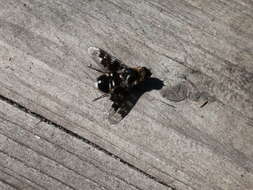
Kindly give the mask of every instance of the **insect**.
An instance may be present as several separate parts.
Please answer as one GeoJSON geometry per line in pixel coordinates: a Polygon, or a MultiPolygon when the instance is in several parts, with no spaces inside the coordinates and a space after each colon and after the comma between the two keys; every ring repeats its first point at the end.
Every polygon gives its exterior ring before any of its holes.
{"type": "Polygon", "coordinates": [[[129,67],[121,62],[120,60],[101,49],[96,47],[89,47],[88,52],[91,57],[97,64],[99,68],[96,68],[91,65],[87,66],[90,68],[102,74],[97,78],[95,85],[103,94],[99,97],[94,99],[93,101],[96,101],[104,97],[108,97],[113,102],[108,118],[111,123],[115,124],[122,120],[129,112],[134,105],[133,100],[136,98],[131,92],[134,87],[139,84],[151,77],[152,73],[148,68],[144,67],[129,67]]]}

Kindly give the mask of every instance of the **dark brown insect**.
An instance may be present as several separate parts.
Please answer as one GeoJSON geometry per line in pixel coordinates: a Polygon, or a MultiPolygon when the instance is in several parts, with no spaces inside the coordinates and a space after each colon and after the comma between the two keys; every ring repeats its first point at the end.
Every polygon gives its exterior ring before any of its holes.
{"type": "Polygon", "coordinates": [[[96,47],[88,47],[88,52],[91,57],[97,64],[100,68],[96,68],[91,65],[88,67],[102,74],[98,78],[95,84],[98,89],[103,93],[103,95],[93,100],[94,101],[104,97],[108,96],[113,103],[108,118],[111,123],[118,123],[121,119],[125,117],[129,111],[133,107],[133,103],[131,102],[131,98],[135,98],[131,96],[131,89],[142,82],[149,78],[152,74],[150,70],[145,67],[129,67],[122,63],[120,60],[101,49],[96,47]]]}

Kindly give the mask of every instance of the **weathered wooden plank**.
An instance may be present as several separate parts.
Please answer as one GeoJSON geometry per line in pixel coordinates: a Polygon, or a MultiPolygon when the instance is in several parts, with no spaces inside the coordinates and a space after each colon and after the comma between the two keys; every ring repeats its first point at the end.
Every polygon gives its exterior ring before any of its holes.
{"type": "MultiPolygon", "coordinates": [[[[0,93],[14,100],[49,119],[88,139],[151,175],[155,176],[167,184],[172,184],[179,189],[252,189],[252,116],[253,112],[252,99],[252,42],[251,29],[247,32],[243,26],[240,32],[231,29],[228,20],[214,19],[220,16],[215,12],[210,12],[208,8],[203,12],[190,6],[183,1],[151,1],[94,1],[90,2],[76,1],[11,1],[7,3],[2,1],[0,37],[1,45],[1,80],[0,93]],[[190,79],[203,90],[216,97],[217,101],[201,109],[197,103],[187,101],[176,104],[176,110],[165,104],[159,93],[153,92],[144,95],[126,119],[115,128],[103,120],[108,104],[105,100],[91,105],[90,101],[96,96],[92,88],[95,75],[85,68],[85,64],[91,63],[86,51],[89,45],[94,45],[102,47],[116,55],[128,64],[144,64],[152,68],[154,75],[164,80],[169,84],[179,82],[178,75],[184,73],[188,74],[190,79]],[[192,70],[198,70],[193,74],[192,70]]],[[[218,5],[225,9],[221,1],[217,1],[215,6],[204,4],[213,10],[218,5]]],[[[252,12],[241,13],[250,22],[252,12]]],[[[235,13],[229,11],[227,18],[231,15],[235,13]]]]}
{"type": "Polygon", "coordinates": [[[4,172],[0,170],[0,181],[4,181],[5,182],[16,189],[25,189],[29,190],[36,189],[35,187],[30,186],[19,180],[15,177],[4,172]]]}
{"type": "Polygon", "coordinates": [[[0,186],[1,190],[14,190],[17,189],[13,187],[9,184],[4,181],[1,181],[0,179],[0,186]]]}
{"type": "MultiPolygon", "coordinates": [[[[100,185],[96,183],[90,179],[86,178],[74,171],[61,165],[61,164],[56,161],[53,161],[45,157],[44,155],[42,156],[35,152],[22,145],[18,142],[13,139],[8,138],[6,143],[3,144],[1,152],[15,159],[19,160],[30,167],[31,167],[42,172],[51,177],[54,178],[61,183],[67,187],[71,189],[83,189],[81,188],[85,187],[88,189],[109,189],[104,186],[100,185]]],[[[4,138],[4,136],[0,134],[0,138],[4,138]]]]}
{"type": "Polygon", "coordinates": [[[23,162],[33,168],[57,179],[75,189],[81,189],[84,187],[87,189],[94,189],[98,186],[101,186],[101,189],[154,189],[170,189],[165,186],[158,183],[138,172],[132,169],[128,166],[98,150],[92,146],[79,140],[55,127],[27,114],[8,104],[1,101],[0,104],[0,120],[1,122],[0,127],[1,151],[23,162]],[[78,181],[75,181],[81,177],[86,178],[78,181]],[[92,187],[87,183],[91,181],[93,185],[92,187]],[[60,176],[64,177],[64,181],[60,176]]]}
{"type": "Polygon", "coordinates": [[[239,35],[251,34],[252,36],[252,27],[250,23],[252,23],[252,6],[245,4],[241,4],[241,0],[232,1],[220,0],[222,1],[217,0],[213,1],[197,1],[187,0],[186,2],[188,3],[197,9],[198,9],[213,17],[213,19],[216,19],[228,25],[232,31],[233,31],[239,35]]]}
{"type": "Polygon", "coordinates": [[[50,188],[59,189],[73,189],[65,185],[52,177],[53,176],[48,176],[48,175],[33,168],[27,165],[20,160],[7,154],[6,153],[1,151],[0,154],[0,161],[2,166],[6,166],[20,175],[27,175],[31,181],[36,182],[40,185],[44,187],[46,188],[44,189],[52,189],[50,188]]]}
{"type": "MultiPolygon", "coordinates": [[[[124,23],[127,18],[131,25],[136,25],[136,19],[130,17],[127,14],[121,13],[121,18],[125,18],[119,20],[115,17],[109,18],[104,16],[101,20],[90,18],[91,16],[96,17],[96,7],[86,5],[84,11],[91,11],[94,15],[89,15],[85,12],[80,12],[79,5],[78,9],[72,6],[66,4],[67,8],[62,8],[57,11],[62,12],[73,24],[65,31],[63,21],[59,21],[60,16],[53,12],[52,8],[58,9],[60,7],[53,2],[47,2],[47,4],[30,5],[33,11],[22,11],[23,17],[19,22],[23,22],[29,25],[36,23],[36,27],[35,31],[42,32],[41,38],[35,33],[29,32],[15,25],[9,25],[6,21],[3,30],[4,34],[10,31],[14,32],[9,38],[5,39],[9,43],[25,52],[34,56],[46,63],[50,64],[50,67],[56,68],[64,66],[62,71],[72,75],[77,74],[76,68],[87,73],[79,64],[83,58],[83,49],[75,50],[70,55],[64,56],[64,53],[69,52],[65,45],[68,43],[70,47],[79,46],[82,39],[86,39],[86,42],[91,45],[91,41],[95,42],[100,39],[95,35],[91,26],[106,23],[108,24],[104,27],[112,33],[117,41],[117,46],[113,48],[113,51],[122,51],[121,44],[130,44],[123,49],[137,46],[143,49],[143,45],[141,41],[147,36],[149,36],[145,45],[152,49],[145,52],[141,52],[137,55],[124,52],[123,56],[119,54],[127,62],[145,62],[149,65],[157,61],[157,56],[170,56],[182,61],[186,58],[187,62],[185,64],[206,74],[207,87],[209,91],[222,101],[247,115],[253,112],[251,96],[252,92],[252,75],[251,62],[252,58],[250,53],[253,46],[252,39],[238,35],[232,31],[223,28],[225,24],[217,22],[217,27],[209,22],[203,23],[206,19],[210,21],[210,18],[203,19],[204,14],[196,18],[202,18],[200,22],[190,20],[191,23],[186,23],[186,29],[182,28],[184,25],[177,21],[174,15],[171,16],[166,14],[161,18],[161,22],[154,25],[142,15],[138,16],[143,24],[151,27],[143,34],[136,34],[135,30],[124,23]],[[207,32],[192,26],[192,22],[196,25],[202,25],[203,29],[213,25],[212,32],[217,34],[211,35],[207,32]],[[48,37],[54,42],[49,42],[46,38],[42,37],[49,29],[60,34],[48,37]],[[67,40],[71,36],[72,42],[66,42],[63,45],[60,40],[62,32],[69,34],[67,40]],[[124,39],[115,31],[111,30],[115,27],[110,23],[118,23],[119,30],[124,34],[124,39]],[[239,55],[243,62],[230,62],[229,58],[235,55],[239,55]],[[52,20],[48,21],[47,14],[45,15],[37,8],[41,8],[50,13],[52,20]],[[12,38],[16,31],[23,30],[21,37],[12,38]],[[242,48],[235,52],[231,51],[236,47],[233,44],[241,44],[242,48]],[[48,44],[49,49],[41,49],[42,44],[48,44]],[[68,18],[68,11],[74,12],[76,9],[76,15],[71,14],[68,18]],[[51,48],[58,48],[57,52],[52,54],[51,48]],[[42,26],[38,27],[40,21],[37,17],[43,20],[42,26]],[[161,29],[163,22],[170,23],[171,25],[165,25],[161,29]],[[154,56],[154,51],[158,51],[161,55],[154,56]],[[122,28],[132,33],[129,34],[121,30],[122,28]],[[152,55],[148,59],[144,57],[147,54],[152,55]],[[230,94],[231,87],[233,92],[233,99],[230,94]],[[80,31],[84,29],[85,37],[80,31]],[[93,40],[87,37],[89,35],[93,36],[93,40]],[[189,33],[188,28],[192,28],[192,32],[189,33]],[[204,42],[209,49],[204,48],[204,42]],[[248,102],[250,102],[250,106],[245,106],[248,102]],[[238,65],[244,65],[244,67],[236,66],[238,65]],[[136,44],[137,39],[140,44],[136,44]],[[228,51],[228,55],[223,51],[228,51]],[[230,42],[235,40],[232,45],[230,42]],[[64,60],[59,59],[63,56],[64,60]],[[191,34],[191,38],[189,39],[189,34],[191,34]],[[72,35],[75,31],[75,36],[72,35]],[[215,66],[212,65],[215,61],[215,66]],[[210,76],[212,80],[210,83],[210,76]],[[86,22],[83,21],[84,17],[86,22]],[[246,57],[247,60],[243,61],[246,57]]],[[[173,68],[167,59],[163,58],[161,69],[171,70],[178,66],[174,63],[173,68]]],[[[107,44],[111,41],[109,35],[102,31],[98,31],[98,35],[103,35],[103,39],[107,44]]],[[[174,72],[161,74],[168,80],[175,77],[174,72]],[[170,74],[170,78],[166,77],[170,74]]],[[[154,18],[159,19],[160,13],[156,9],[152,12],[154,18]]],[[[13,19],[17,20],[15,15],[18,11],[10,16],[8,11],[8,18],[13,24],[13,19]]],[[[106,4],[102,7],[114,10],[113,4],[106,4]]],[[[149,5],[145,5],[147,11],[152,10],[149,5]]],[[[137,7],[135,11],[142,11],[142,8],[137,7]]],[[[102,15],[106,11],[99,9],[102,15]]],[[[181,9],[173,14],[177,14],[182,11],[181,9]]],[[[82,45],[87,49],[87,43],[82,45]]],[[[77,76],[81,77],[79,73],[77,76]]]]}
{"type": "Polygon", "coordinates": [[[31,181],[25,176],[21,176],[23,175],[18,174],[14,171],[13,171],[8,168],[4,166],[0,166],[1,178],[2,179],[10,184],[15,187],[21,189],[34,190],[32,189],[40,190],[44,190],[44,188],[31,181]]]}

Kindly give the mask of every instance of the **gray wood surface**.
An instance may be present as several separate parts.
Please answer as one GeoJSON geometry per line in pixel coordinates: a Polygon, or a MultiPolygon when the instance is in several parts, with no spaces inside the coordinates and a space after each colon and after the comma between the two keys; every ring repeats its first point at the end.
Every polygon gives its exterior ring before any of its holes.
{"type": "MultiPolygon", "coordinates": [[[[45,119],[70,132],[74,139],[78,137],[97,146],[120,159],[142,173],[156,185],[160,185],[165,188],[186,189],[232,189],[253,189],[253,62],[253,5],[251,0],[216,0],[212,1],[182,0],[149,0],[108,0],[104,1],[98,0],[89,1],[77,0],[32,0],[0,0],[0,91],[3,101],[13,104],[13,100],[28,109],[19,108],[38,119],[45,119]],[[129,65],[144,65],[152,69],[153,76],[163,80],[166,85],[161,91],[155,90],[145,93],[139,100],[131,112],[117,125],[110,125],[105,118],[111,103],[105,99],[93,103],[92,100],[100,94],[93,86],[97,74],[87,69],[87,65],[93,63],[86,50],[91,46],[100,47],[116,56],[129,65]],[[189,99],[176,103],[162,97],[161,92],[181,82],[183,75],[197,87],[193,90],[208,95],[203,98],[209,103],[201,109],[202,100],[189,99]]],[[[23,180],[39,181],[40,176],[48,180],[41,180],[39,186],[51,189],[51,187],[80,189],[84,183],[92,185],[94,180],[99,184],[115,187],[105,180],[98,183],[94,177],[87,181],[80,173],[84,168],[76,168],[78,161],[65,160],[53,152],[57,151],[44,146],[47,141],[43,141],[43,146],[29,147],[36,146],[25,138],[30,138],[27,131],[24,138],[19,138],[21,127],[9,124],[16,129],[7,136],[8,128],[2,127],[3,133],[0,138],[9,149],[1,153],[1,160],[8,160],[18,166],[10,169],[23,180]],[[66,180],[58,171],[71,175],[66,180]],[[40,163],[31,162],[40,156],[40,163]],[[63,166],[56,163],[60,161],[63,166]]],[[[73,152],[63,152],[70,158],[77,159],[73,152]]],[[[65,147],[72,145],[63,138],[59,138],[65,147]]],[[[41,133],[46,136],[50,134],[49,128],[41,133]]],[[[10,122],[20,115],[13,114],[10,122]]],[[[26,181],[29,186],[37,185],[26,181]]],[[[132,181],[135,185],[145,184],[132,181]]],[[[119,170],[117,175],[125,175],[119,170]]],[[[80,148],[85,155],[87,150],[80,148]]],[[[144,185],[140,189],[149,189],[144,185]]],[[[11,175],[2,168],[1,171],[11,175]]],[[[29,124],[30,120],[23,120],[29,124]]],[[[122,179],[130,176],[126,175],[122,179]]]]}
{"type": "Polygon", "coordinates": [[[27,177],[19,175],[15,172],[16,171],[11,170],[5,166],[0,166],[0,172],[1,180],[4,181],[14,187],[14,189],[25,189],[29,190],[38,189],[45,189],[41,187],[40,187],[35,184],[34,184],[29,180],[31,179],[27,179],[27,177]]]}
{"type": "Polygon", "coordinates": [[[0,137],[1,141],[0,152],[0,171],[1,175],[0,179],[8,184],[19,189],[110,189],[129,189],[133,190],[146,189],[170,189],[139,172],[102,151],[89,144],[66,133],[52,125],[20,110],[0,100],[0,137]]]}
{"type": "Polygon", "coordinates": [[[0,182],[0,186],[1,190],[15,190],[15,188],[14,188],[10,185],[5,182],[1,181],[0,182]]]}

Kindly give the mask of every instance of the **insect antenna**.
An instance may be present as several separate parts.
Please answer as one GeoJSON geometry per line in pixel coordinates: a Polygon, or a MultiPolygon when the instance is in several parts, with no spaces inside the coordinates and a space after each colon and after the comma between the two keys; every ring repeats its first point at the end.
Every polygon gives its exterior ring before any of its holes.
{"type": "Polygon", "coordinates": [[[106,72],[103,71],[94,67],[90,64],[89,66],[88,64],[88,68],[89,68],[98,72],[101,73],[105,74],[106,72]]]}
{"type": "Polygon", "coordinates": [[[109,94],[104,94],[94,99],[93,102],[94,102],[102,98],[109,96],[109,94]]]}

